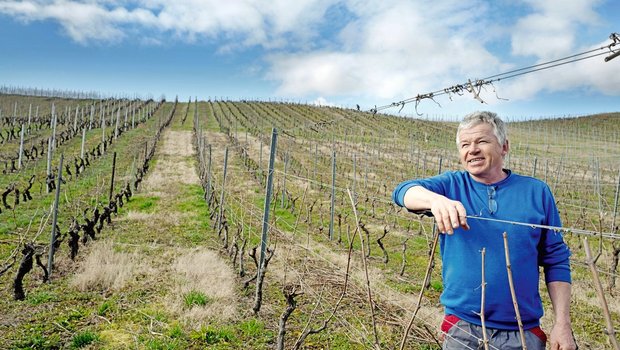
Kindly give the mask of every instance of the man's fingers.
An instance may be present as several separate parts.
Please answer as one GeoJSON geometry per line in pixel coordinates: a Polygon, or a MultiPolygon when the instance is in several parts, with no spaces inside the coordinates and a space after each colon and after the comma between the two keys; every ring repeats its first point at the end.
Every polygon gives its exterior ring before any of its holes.
{"type": "Polygon", "coordinates": [[[457,201],[446,200],[436,203],[431,209],[436,221],[437,228],[441,233],[453,234],[455,229],[461,227],[465,229],[469,229],[465,216],[466,216],[466,211],[462,204],[457,201]]]}
{"type": "Polygon", "coordinates": [[[448,212],[444,209],[446,208],[434,208],[436,209],[432,210],[436,225],[439,232],[444,233],[452,234],[451,229],[450,218],[448,212]]]}
{"type": "Polygon", "coordinates": [[[459,204],[455,206],[458,214],[459,225],[463,228],[467,230],[469,230],[469,224],[468,226],[466,215],[467,215],[466,211],[464,207],[461,203],[457,203],[459,204]]]}

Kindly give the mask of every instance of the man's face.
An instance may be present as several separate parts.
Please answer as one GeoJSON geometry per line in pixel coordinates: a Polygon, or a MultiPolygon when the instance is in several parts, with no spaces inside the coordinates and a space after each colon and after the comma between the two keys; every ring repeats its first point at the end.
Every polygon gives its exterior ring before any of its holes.
{"type": "Polygon", "coordinates": [[[459,150],[460,160],[465,170],[469,172],[477,181],[489,184],[502,180],[505,176],[502,170],[503,162],[503,156],[509,151],[508,140],[504,145],[500,145],[498,140],[493,132],[492,124],[482,123],[467,129],[461,130],[459,137],[459,142],[458,146],[459,150]]]}

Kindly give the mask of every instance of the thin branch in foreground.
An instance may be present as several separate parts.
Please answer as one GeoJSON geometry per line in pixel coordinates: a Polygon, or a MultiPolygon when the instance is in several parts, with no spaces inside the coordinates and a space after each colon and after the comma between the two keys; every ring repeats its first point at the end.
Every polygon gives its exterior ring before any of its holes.
{"type": "Polygon", "coordinates": [[[355,236],[351,237],[348,229],[347,232],[349,244],[344,284],[343,289],[337,302],[328,318],[324,320],[322,325],[316,329],[308,329],[304,330],[297,340],[294,345],[293,350],[299,350],[309,335],[316,334],[326,329],[329,323],[334,317],[339,308],[340,305],[345,296],[347,291],[350,272],[351,259],[352,255],[353,247],[355,236]]]}
{"type": "Polygon", "coordinates": [[[615,350],[619,350],[620,349],[619,345],[615,336],[615,332],[609,310],[608,305],[606,301],[604,293],[597,270],[595,264],[595,259],[592,258],[592,254],[590,248],[587,237],[584,237],[584,246],[586,255],[587,263],[591,271],[593,277],[593,281],[596,289],[597,295],[601,304],[604,318],[606,323],[606,328],[605,332],[609,337],[611,344],[615,350]]]}
{"type": "Polygon", "coordinates": [[[408,324],[405,329],[401,342],[399,350],[403,350],[405,346],[406,340],[410,331],[416,316],[421,306],[421,303],[426,283],[430,280],[430,276],[433,266],[434,257],[438,241],[439,236],[439,232],[435,229],[433,231],[434,236],[429,258],[425,275],[424,280],[419,293],[417,302],[416,307],[408,324]]]}
{"type": "Polygon", "coordinates": [[[364,241],[361,235],[361,230],[360,223],[354,201],[350,191],[347,187],[347,192],[351,201],[353,212],[355,216],[355,220],[357,227],[357,231],[360,239],[361,249],[361,255],[365,274],[367,291],[368,300],[371,312],[371,317],[374,339],[374,344],[375,348],[380,349],[375,317],[374,304],[372,297],[366,257],[364,253],[364,241]]]}
{"type": "Polygon", "coordinates": [[[506,266],[509,284],[512,299],[518,325],[523,350],[527,350],[523,325],[519,310],[512,274],[508,243],[507,234],[505,231],[503,234],[505,253],[506,266]]]}
{"type": "Polygon", "coordinates": [[[481,301],[480,316],[482,329],[483,341],[483,345],[485,350],[489,350],[489,343],[487,334],[486,330],[485,313],[486,284],[485,275],[485,262],[486,248],[482,248],[481,253],[481,301]]]}

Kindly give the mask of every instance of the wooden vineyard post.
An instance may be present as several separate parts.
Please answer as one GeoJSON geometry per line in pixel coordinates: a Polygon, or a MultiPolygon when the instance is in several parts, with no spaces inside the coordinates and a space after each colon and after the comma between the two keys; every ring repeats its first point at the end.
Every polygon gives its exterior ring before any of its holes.
{"type": "Polygon", "coordinates": [[[39,119],[38,118],[39,110],[39,106],[37,106],[35,112],[35,120],[39,119]]]}
{"type": "Polygon", "coordinates": [[[102,138],[101,142],[103,143],[105,140],[105,108],[102,103],[100,107],[101,108],[100,113],[100,120],[102,132],[102,138]]]}
{"type": "Polygon", "coordinates": [[[90,116],[88,130],[92,130],[93,121],[95,112],[95,105],[94,102],[91,106],[90,112],[90,116]]]}
{"type": "Polygon", "coordinates": [[[55,112],[55,105],[53,102],[52,107],[52,143],[51,147],[53,152],[55,149],[56,139],[55,137],[56,133],[57,121],[58,117],[56,113],[55,112]]]}
{"type": "MultiPolygon", "coordinates": [[[[117,110],[116,117],[116,118],[114,134],[114,139],[116,140],[118,137],[118,132],[120,120],[120,107],[119,105],[117,110]]],[[[161,129],[161,124],[160,127],[161,129]]]]}
{"type": "MultiPolygon", "coordinates": [[[[224,211],[225,186],[226,182],[227,173],[228,153],[228,147],[226,147],[225,150],[224,163],[223,174],[221,194],[220,193],[219,210],[217,220],[217,231],[219,237],[220,233],[224,211]]],[[[227,244],[227,242],[225,242],[225,247],[227,244]]]]}
{"type": "Polygon", "coordinates": [[[84,150],[86,134],[86,129],[84,126],[82,133],[81,150],[80,154],[80,158],[84,159],[84,150]]]}
{"type": "Polygon", "coordinates": [[[47,160],[46,173],[47,177],[50,177],[52,172],[51,166],[52,152],[52,146],[53,138],[50,136],[48,139],[48,145],[47,160]]]}
{"type": "Polygon", "coordinates": [[[18,169],[21,169],[22,165],[23,149],[24,136],[24,132],[25,128],[23,122],[21,126],[20,141],[19,151],[18,160],[18,169]]]}
{"type": "Polygon", "coordinates": [[[62,169],[64,154],[61,154],[60,159],[58,170],[57,186],[56,188],[55,199],[53,209],[53,217],[51,238],[49,250],[48,261],[48,278],[51,278],[51,275],[53,267],[53,262],[55,250],[56,240],[56,228],[57,224],[58,208],[60,192],[60,188],[62,180],[62,169]]]}
{"type": "Polygon", "coordinates": [[[28,119],[27,124],[26,130],[28,135],[30,135],[31,116],[32,114],[32,104],[30,104],[29,107],[28,119]]]}
{"type": "Polygon", "coordinates": [[[113,158],[112,173],[110,185],[109,198],[108,202],[111,202],[113,197],[114,185],[115,172],[116,160],[117,153],[115,152],[114,151],[113,158]]]}
{"type": "Polygon", "coordinates": [[[55,113],[55,105],[56,104],[52,103],[52,109],[50,125],[52,128],[52,133],[48,141],[47,167],[46,175],[49,177],[52,173],[51,164],[54,147],[55,139],[55,122],[56,118],[55,113]]]}
{"type": "Polygon", "coordinates": [[[592,274],[594,286],[602,308],[604,318],[606,323],[606,327],[605,332],[609,337],[612,346],[614,350],[620,350],[619,345],[615,336],[615,331],[613,327],[613,323],[610,314],[608,306],[604,293],[600,280],[598,272],[595,265],[595,259],[593,259],[587,237],[584,237],[584,246],[586,257],[586,262],[592,274]]]}
{"type": "Polygon", "coordinates": [[[208,154],[207,175],[207,187],[205,196],[208,203],[210,206],[211,196],[211,177],[212,149],[212,145],[208,143],[208,154]]]}
{"type": "Polygon", "coordinates": [[[333,240],[334,223],[335,203],[335,197],[336,175],[336,152],[332,150],[332,173],[331,194],[330,213],[329,236],[329,240],[333,240]]]}
{"type": "Polygon", "coordinates": [[[79,112],[79,104],[76,108],[74,118],[72,131],[75,132],[77,129],[77,123],[79,112]]]}
{"type": "Polygon", "coordinates": [[[261,267],[265,259],[268,235],[268,230],[270,209],[272,192],[273,178],[273,174],[275,157],[277,141],[277,131],[274,127],[272,130],[272,134],[270,150],[269,166],[265,194],[264,208],[264,212],[262,226],[261,244],[259,264],[259,268],[261,267]]]}
{"type": "Polygon", "coordinates": [[[123,126],[122,130],[124,130],[124,131],[128,129],[128,108],[129,107],[125,106],[125,114],[123,126]]]}
{"type": "Polygon", "coordinates": [[[267,259],[266,255],[269,225],[269,218],[272,192],[274,164],[276,151],[277,139],[277,130],[272,127],[272,134],[270,150],[269,167],[267,176],[264,206],[264,213],[263,217],[261,241],[260,254],[256,282],[256,286],[255,303],[253,309],[254,313],[258,313],[260,310],[262,302],[262,286],[265,274],[266,260],[267,259]]]}
{"type": "Polygon", "coordinates": [[[131,128],[134,129],[135,127],[135,107],[132,101],[132,111],[131,128]]]}

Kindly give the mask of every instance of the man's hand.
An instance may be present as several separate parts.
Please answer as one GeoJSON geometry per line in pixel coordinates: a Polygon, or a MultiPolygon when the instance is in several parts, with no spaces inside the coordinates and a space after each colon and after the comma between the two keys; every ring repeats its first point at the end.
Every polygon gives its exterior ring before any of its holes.
{"type": "Polygon", "coordinates": [[[464,206],[460,202],[452,200],[442,196],[440,196],[433,201],[430,208],[436,221],[438,230],[443,233],[453,234],[455,228],[462,227],[465,229],[470,229],[466,221],[466,212],[464,206]]]}
{"type": "Polygon", "coordinates": [[[419,210],[430,209],[436,221],[438,230],[443,233],[453,234],[456,228],[461,227],[465,229],[469,229],[466,218],[466,211],[461,202],[449,199],[445,196],[434,193],[420,186],[416,186],[408,189],[404,197],[404,203],[406,207],[412,210],[419,210]]]}
{"type": "Polygon", "coordinates": [[[573,337],[571,327],[569,326],[558,325],[554,325],[550,334],[550,342],[552,350],[573,350],[577,349],[577,347],[573,337]]]}
{"type": "Polygon", "coordinates": [[[555,318],[555,322],[550,335],[551,350],[575,350],[577,347],[574,339],[572,333],[570,317],[571,284],[567,282],[558,281],[548,282],[547,287],[554,311],[555,318]]]}

